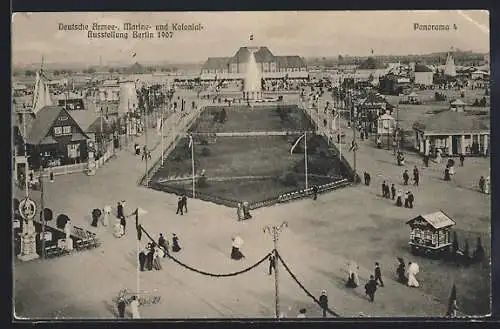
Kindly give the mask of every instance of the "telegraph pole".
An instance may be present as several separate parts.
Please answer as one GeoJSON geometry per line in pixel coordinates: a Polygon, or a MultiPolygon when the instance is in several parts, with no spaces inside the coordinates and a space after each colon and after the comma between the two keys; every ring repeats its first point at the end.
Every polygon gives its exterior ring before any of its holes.
{"type": "Polygon", "coordinates": [[[45,218],[44,197],[44,188],[43,173],[44,175],[43,160],[41,156],[40,159],[40,175],[39,179],[41,196],[41,217],[42,225],[41,230],[42,240],[41,238],[42,246],[42,259],[45,259],[45,218]]]}
{"type": "MultiPolygon", "coordinates": [[[[357,120],[355,118],[354,123],[352,126],[353,132],[353,144],[354,142],[353,149],[353,182],[356,183],[357,183],[357,181],[356,176],[357,178],[356,169],[356,151],[357,147],[356,142],[356,124],[357,120]]],[[[351,90],[350,97],[350,102],[351,110],[354,111],[354,105],[352,96],[352,92],[351,90]]]]}
{"type": "Polygon", "coordinates": [[[279,319],[280,315],[279,292],[279,284],[278,261],[278,244],[279,236],[283,229],[283,228],[288,227],[288,224],[285,220],[280,226],[273,225],[272,227],[268,226],[264,227],[263,231],[268,233],[272,236],[274,245],[275,266],[274,270],[275,286],[275,315],[276,319],[279,319]]]}

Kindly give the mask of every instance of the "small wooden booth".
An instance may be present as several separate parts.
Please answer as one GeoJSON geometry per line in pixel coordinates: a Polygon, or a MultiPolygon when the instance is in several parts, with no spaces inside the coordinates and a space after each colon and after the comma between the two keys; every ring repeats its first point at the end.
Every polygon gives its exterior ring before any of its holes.
{"type": "Polygon", "coordinates": [[[456,223],[441,210],[436,212],[418,216],[406,222],[410,228],[410,237],[409,244],[413,254],[417,254],[421,253],[426,254],[438,254],[450,252],[450,247],[452,243],[451,238],[451,229],[456,223]]]}

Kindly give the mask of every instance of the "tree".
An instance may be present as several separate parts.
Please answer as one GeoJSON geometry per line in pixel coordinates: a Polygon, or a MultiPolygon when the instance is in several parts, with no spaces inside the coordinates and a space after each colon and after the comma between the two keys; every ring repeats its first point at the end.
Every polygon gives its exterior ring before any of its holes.
{"type": "Polygon", "coordinates": [[[26,75],[24,76],[30,77],[35,75],[36,73],[35,71],[31,70],[26,70],[24,74],[26,75]]]}

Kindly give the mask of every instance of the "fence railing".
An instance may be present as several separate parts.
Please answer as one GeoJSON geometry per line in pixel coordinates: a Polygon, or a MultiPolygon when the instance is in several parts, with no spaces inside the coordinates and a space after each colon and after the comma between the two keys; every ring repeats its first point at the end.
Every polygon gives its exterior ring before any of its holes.
{"type": "MultiPolygon", "coordinates": [[[[193,196],[191,188],[178,187],[169,185],[162,184],[158,182],[150,182],[149,187],[155,190],[161,191],[178,195],[178,196],[185,195],[190,198],[194,197],[193,196]]],[[[212,202],[218,204],[224,205],[230,207],[236,207],[240,201],[235,199],[230,199],[203,192],[196,190],[196,198],[206,201],[212,202]]]]}
{"type": "MultiPolygon", "coordinates": [[[[354,170],[350,163],[349,163],[343,155],[340,158],[340,153],[336,145],[331,143],[330,148],[335,154],[335,156],[339,157],[342,164],[347,170],[351,179],[351,180],[356,182],[359,181],[359,176],[356,172],[356,179],[354,179],[354,170]]],[[[315,120],[315,116],[313,115],[306,109],[303,106],[299,105],[299,107],[304,113],[308,119],[312,122],[314,126],[319,127],[320,127],[320,122],[316,122],[315,120]]],[[[328,139],[329,137],[327,131],[324,129],[318,129],[318,131],[328,139]]]]}
{"type": "Polygon", "coordinates": [[[68,165],[46,168],[44,168],[43,175],[43,177],[49,177],[50,173],[52,172],[54,176],[61,175],[84,172],[87,170],[87,162],[82,163],[68,165]]]}
{"type": "MultiPolygon", "coordinates": [[[[184,137],[184,134],[178,133],[166,139],[164,145],[167,146],[163,153],[161,151],[159,158],[157,157],[156,161],[152,167],[148,170],[147,175],[145,174],[141,176],[137,185],[150,186],[150,180],[161,166],[161,158],[162,154],[166,156],[174,149],[179,139],[184,137]],[[148,177],[148,181],[146,181],[146,177],[148,177]]],[[[201,106],[193,112],[189,112],[188,116],[187,121],[183,123],[182,120],[178,123],[183,125],[177,128],[182,131],[186,130],[198,117],[203,111],[205,107],[201,106]]]]}
{"type": "MultiPolygon", "coordinates": [[[[278,197],[279,202],[286,202],[294,200],[300,198],[307,197],[313,193],[313,187],[309,187],[308,189],[303,189],[288,193],[282,194],[278,197]]],[[[318,190],[318,193],[321,193],[333,190],[342,187],[349,185],[350,183],[348,179],[345,178],[338,181],[325,184],[317,186],[318,190]]]]}

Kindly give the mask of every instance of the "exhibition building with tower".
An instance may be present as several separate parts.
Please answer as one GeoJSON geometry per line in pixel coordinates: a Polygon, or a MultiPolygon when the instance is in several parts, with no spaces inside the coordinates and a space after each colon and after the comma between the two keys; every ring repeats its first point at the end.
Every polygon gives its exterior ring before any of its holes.
{"type": "Polygon", "coordinates": [[[209,57],[202,67],[200,78],[202,80],[218,80],[222,79],[229,80],[244,80],[248,70],[249,60],[253,51],[257,66],[261,74],[264,79],[282,79],[286,77],[290,79],[308,79],[308,73],[307,66],[304,59],[297,55],[287,56],[276,56],[265,46],[257,46],[247,45],[249,46],[240,47],[233,57],[209,57]]]}

